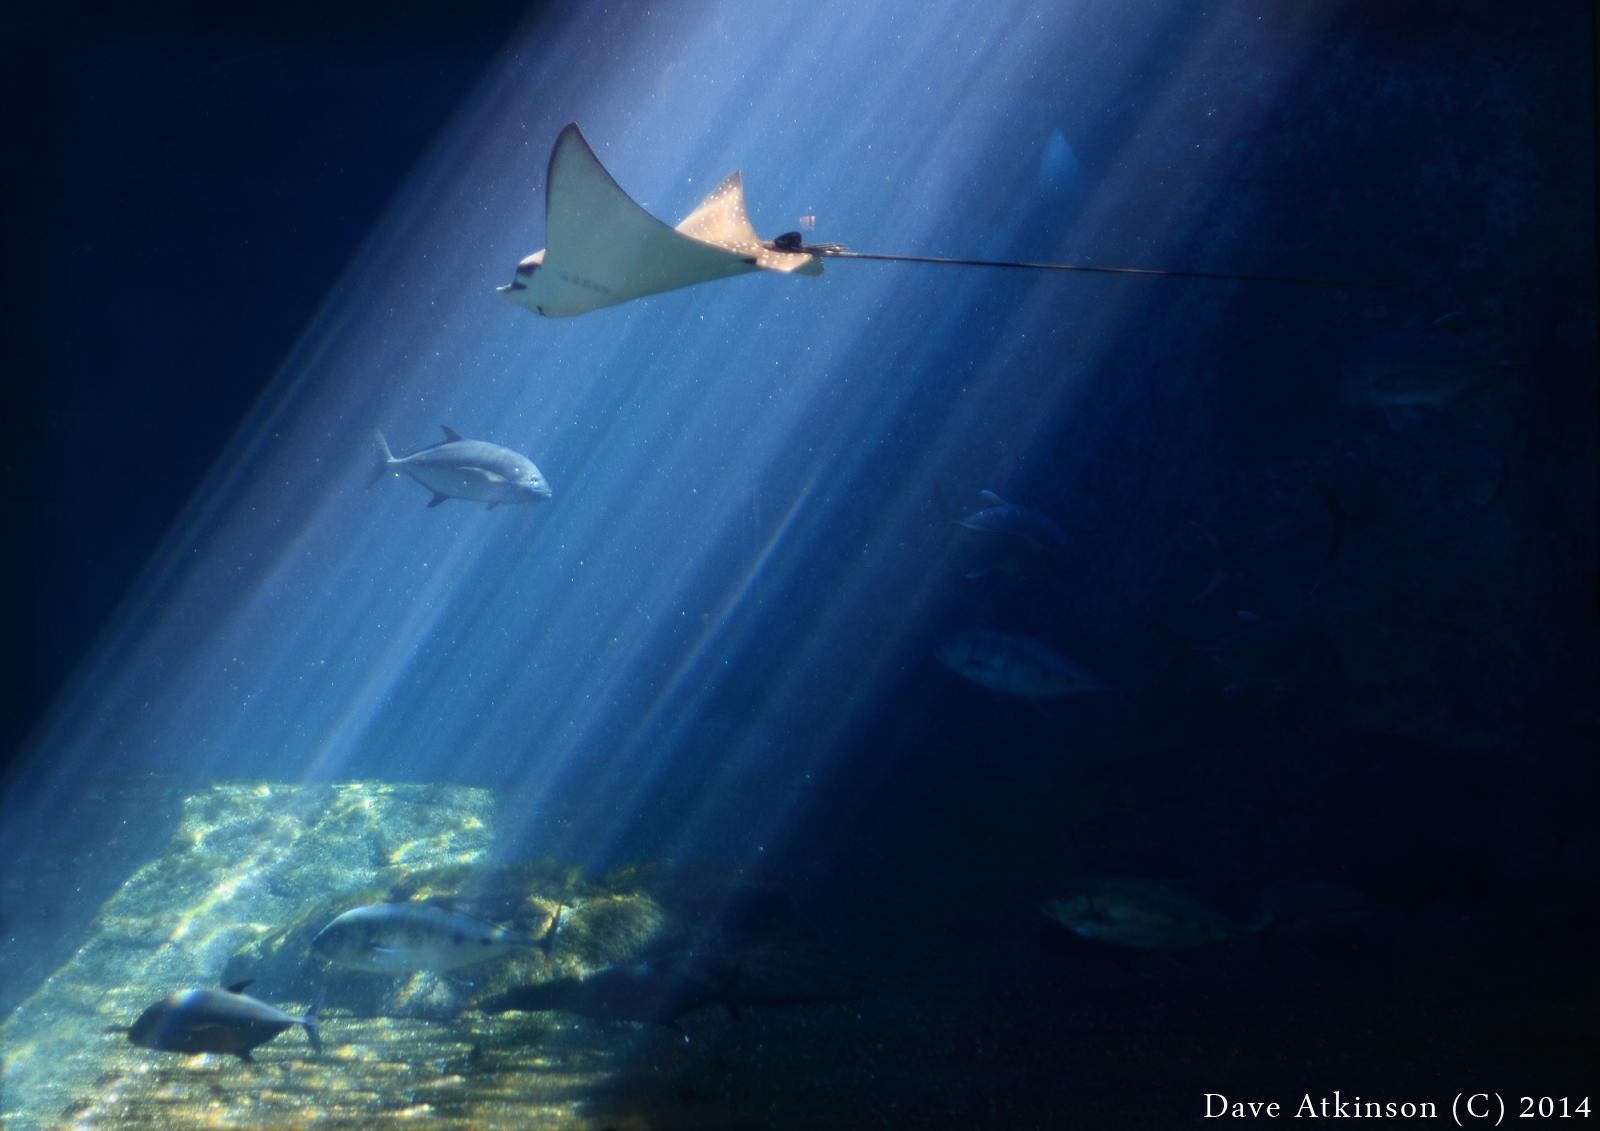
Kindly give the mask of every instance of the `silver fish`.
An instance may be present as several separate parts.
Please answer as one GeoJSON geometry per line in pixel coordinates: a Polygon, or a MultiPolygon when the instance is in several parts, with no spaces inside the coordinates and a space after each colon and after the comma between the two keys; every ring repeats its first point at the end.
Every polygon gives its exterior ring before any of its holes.
{"type": "Polygon", "coordinates": [[[1346,358],[1338,389],[1340,398],[1353,409],[1445,409],[1513,373],[1518,363],[1495,354],[1479,340],[1465,333],[1465,317],[1452,313],[1426,326],[1389,331],[1361,341],[1346,358]]]}
{"type": "Polygon", "coordinates": [[[938,648],[935,654],[941,662],[964,678],[996,691],[1027,698],[1043,698],[1108,689],[1106,684],[1079,664],[1040,641],[1027,637],[987,631],[975,631],[956,634],[938,648]]]}
{"type": "Polygon", "coordinates": [[[464,438],[447,426],[441,426],[446,440],[403,457],[394,457],[382,433],[375,433],[378,461],[369,479],[368,487],[389,473],[401,472],[411,477],[434,493],[427,506],[432,508],[451,498],[485,503],[491,509],[500,504],[523,504],[549,500],[552,491],[537,467],[526,456],[496,444],[464,438]]]}
{"type": "Polygon", "coordinates": [[[1060,552],[1067,544],[1065,533],[1055,520],[1035,508],[1008,502],[992,490],[983,490],[980,495],[985,504],[984,508],[957,520],[957,525],[978,533],[1016,540],[1033,553],[1042,555],[1060,552]]]}
{"type": "Polygon", "coordinates": [[[1243,926],[1197,898],[1155,882],[1133,878],[1099,877],[1080,882],[1068,894],[1041,900],[1038,909],[1047,918],[1081,938],[1108,945],[1153,951],[1180,951],[1247,936],[1258,928],[1243,926]]]}
{"type": "Polygon", "coordinates": [[[236,1055],[242,1060],[251,1061],[251,1050],[295,1025],[304,1026],[313,1049],[320,1053],[322,1046],[317,1027],[317,1004],[303,1017],[293,1016],[242,992],[250,981],[242,981],[223,989],[214,988],[182,990],[147,1008],[127,1031],[132,1044],[150,1049],[194,1054],[216,1052],[236,1055]]]}
{"type": "Polygon", "coordinates": [[[531,948],[541,948],[547,955],[560,921],[559,910],[543,939],[520,937],[499,927],[447,908],[421,903],[382,903],[354,908],[337,916],[313,938],[311,948],[314,954],[334,965],[371,972],[400,975],[422,972],[443,973],[531,948]]]}

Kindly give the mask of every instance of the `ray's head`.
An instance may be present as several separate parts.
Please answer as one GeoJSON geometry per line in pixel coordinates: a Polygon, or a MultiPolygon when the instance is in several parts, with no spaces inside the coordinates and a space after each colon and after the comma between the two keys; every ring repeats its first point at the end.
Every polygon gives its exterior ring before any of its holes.
{"type": "Polygon", "coordinates": [[[522,259],[515,270],[512,282],[498,288],[499,293],[509,300],[522,306],[539,309],[528,293],[533,279],[543,265],[546,251],[541,249],[522,259]]]}

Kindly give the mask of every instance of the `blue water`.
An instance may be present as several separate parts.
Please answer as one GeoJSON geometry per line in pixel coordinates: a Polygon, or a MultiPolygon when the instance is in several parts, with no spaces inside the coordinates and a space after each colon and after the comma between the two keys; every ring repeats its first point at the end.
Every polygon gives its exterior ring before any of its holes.
{"type": "Polygon", "coordinates": [[[1036,944],[1035,900],[1082,871],[1153,876],[1243,910],[1271,882],[1326,879],[1366,891],[1407,964],[1433,960],[1450,913],[1478,928],[1532,874],[1529,920],[1545,924],[1594,873],[1557,829],[1576,817],[1556,796],[1592,786],[1575,757],[1595,725],[1578,692],[1593,669],[1593,134],[1581,5],[1551,5],[1523,21],[1489,11],[1386,14],[1336,4],[1208,7],[1147,3],[563,8],[524,27],[411,176],[183,517],[34,746],[0,840],[9,868],[94,785],[144,780],[410,781],[493,786],[505,806],[503,857],[547,856],[597,870],[668,857],[717,875],[782,875],[829,934],[870,961],[918,954],[946,987],[964,966],[940,936],[991,962],[1019,952],[1043,986],[1078,960],[1036,944]],[[763,237],[817,221],[808,237],[872,251],[1318,277],[1394,284],[1384,290],[831,262],[821,278],[744,277],[562,321],[532,317],[494,292],[542,241],[548,147],[575,120],[618,182],[648,210],[674,223],[735,168],[763,237]],[[1340,404],[1341,359],[1361,341],[1459,309],[1493,354],[1525,360],[1518,376],[1443,410],[1390,420],[1340,404]],[[527,453],[552,483],[552,502],[487,511],[391,478],[365,489],[375,427],[399,453],[437,441],[441,425],[527,453]],[[942,639],[975,628],[1044,639],[1112,685],[1107,693],[1036,705],[965,682],[932,658],[942,639]],[[1051,514],[1068,544],[1045,576],[979,575],[952,516],[980,508],[983,488],[1051,514]],[[1285,688],[1230,694],[1206,650],[1259,623],[1300,630],[1285,688]],[[1352,512],[1337,555],[1322,483],[1352,512]],[[1394,923],[1416,904],[1447,908],[1412,935],[1394,923]],[[1356,507],[1371,480],[1385,506],[1356,507]]]}

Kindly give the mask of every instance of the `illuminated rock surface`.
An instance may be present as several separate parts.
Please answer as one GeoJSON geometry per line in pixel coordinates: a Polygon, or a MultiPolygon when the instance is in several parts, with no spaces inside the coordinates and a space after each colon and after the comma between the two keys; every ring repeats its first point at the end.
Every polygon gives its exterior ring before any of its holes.
{"type": "MultiPolygon", "coordinates": [[[[158,812],[178,815],[165,848],[134,869],[77,935],[75,950],[0,1025],[5,1064],[0,1110],[5,1128],[378,1127],[413,1123],[461,1128],[745,1124],[777,1095],[768,1053],[787,1065],[832,1059],[834,1041],[860,1024],[854,1004],[866,982],[819,951],[781,893],[747,886],[690,901],[681,926],[644,888],[674,886],[662,867],[639,868],[594,881],[553,863],[491,863],[496,809],[487,790],[369,783],[305,787],[265,783],[218,785],[167,800],[158,812]],[[550,944],[456,971],[451,977],[398,977],[324,967],[309,955],[309,939],[336,914],[364,902],[440,900],[532,939],[544,938],[560,908],[560,926],[550,944]],[[253,1064],[222,1054],[192,1056],[133,1047],[125,1029],[145,1007],[177,990],[247,981],[249,994],[299,1016],[320,996],[324,1055],[316,1057],[298,1026],[255,1049],[253,1064]],[[543,1010],[484,1015],[474,1005],[508,989],[554,982],[582,998],[588,978],[649,960],[705,978],[705,1005],[673,1028],[543,1010]]],[[[807,1077],[787,1082],[787,1102],[813,1110],[807,1077]]],[[[126,799],[109,798],[110,812],[126,812],[126,799]]],[[[12,961],[10,973],[38,967],[12,961]]]]}
{"type": "MultiPolygon", "coordinates": [[[[491,1020],[472,1013],[450,1024],[469,990],[428,978],[400,980],[356,974],[332,979],[321,1022],[328,1054],[316,1059],[298,1028],[258,1050],[255,1066],[221,1055],[193,1057],[134,1048],[121,1032],[145,1006],[175,990],[252,976],[251,992],[292,1012],[309,1008],[318,972],[296,947],[335,910],[364,898],[428,898],[432,881],[465,878],[492,843],[493,804],[488,791],[448,787],[360,784],[306,787],[227,783],[184,797],[179,824],[163,854],[134,872],[101,908],[77,949],[0,1027],[5,1059],[3,1110],[6,1128],[82,1125],[131,1127],[353,1125],[380,1115],[452,1117],[462,1126],[559,1124],[573,1112],[583,1083],[605,1071],[610,1053],[543,1039],[551,1021],[526,1015],[491,1020]],[[435,994],[431,1019],[372,1017],[370,1013],[435,994]],[[354,1018],[336,990],[370,1006],[354,1018]]],[[[608,895],[596,901],[599,918],[586,924],[582,900],[568,912],[571,944],[555,954],[558,969],[581,974],[585,955],[608,960],[594,926],[625,949],[650,936],[662,923],[661,911],[642,898],[608,895]]],[[[489,872],[490,876],[556,881],[554,868],[489,872]]],[[[521,919],[547,919],[554,903],[526,901],[521,919]]],[[[549,962],[536,951],[520,963],[544,967],[536,976],[549,977],[549,962]]],[[[505,891],[477,897],[482,904],[506,903],[505,891]]]]}

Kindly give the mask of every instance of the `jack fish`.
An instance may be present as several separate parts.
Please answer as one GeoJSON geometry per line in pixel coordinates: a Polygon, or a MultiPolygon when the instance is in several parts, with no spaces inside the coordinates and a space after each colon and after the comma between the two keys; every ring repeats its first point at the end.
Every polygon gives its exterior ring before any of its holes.
{"type": "Polygon", "coordinates": [[[1081,938],[1114,946],[1153,951],[1180,951],[1247,936],[1260,928],[1245,928],[1198,898],[1151,881],[1127,878],[1102,877],[1083,881],[1066,895],[1041,900],[1038,906],[1042,915],[1081,938]]]}
{"type": "Polygon", "coordinates": [[[1106,689],[1107,685],[1080,665],[1042,642],[1031,638],[987,631],[974,631],[954,635],[936,650],[936,657],[957,674],[990,689],[1026,698],[1044,698],[1106,689]]]}
{"type": "Polygon", "coordinates": [[[980,495],[985,504],[982,509],[954,520],[957,525],[979,536],[979,561],[968,576],[974,578],[991,571],[1022,577],[1045,573],[1060,568],[1061,556],[1067,545],[1065,533],[1055,520],[1037,509],[1008,502],[992,490],[983,490],[980,495]]]}
{"type": "Polygon", "coordinates": [[[194,1054],[211,1052],[232,1054],[250,1062],[251,1050],[295,1025],[303,1025],[313,1049],[320,1054],[322,1047],[317,1027],[318,1005],[313,1005],[304,1017],[296,1017],[241,992],[251,982],[243,980],[225,989],[194,989],[178,992],[148,1007],[127,1031],[130,1041],[137,1046],[157,1050],[194,1054]]]}
{"type": "Polygon", "coordinates": [[[443,973],[504,956],[530,947],[543,949],[547,956],[561,916],[558,911],[543,939],[524,938],[460,912],[424,903],[382,903],[350,909],[336,917],[313,938],[311,951],[333,965],[377,973],[407,975],[420,972],[443,973]]]}
{"type": "Polygon", "coordinates": [[[1037,509],[1008,502],[992,490],[983,490],[980,495],[985,504],[984,508],[957,520],[959,526],[979,533],[1017,540],[1033,553],[1042,555],[1060,552],[1067,544],[1066,536],[1056,521],[1037,509]]]}
{"type": "Polygon", "coordinates": [[[1346,404],[1355,409],[1446,409],[1517,371],[1518,363],[1496,354],[1479,340],[1464,332],[1466,319],[1460,314],[1450,314],[1426,326],[1390,331],[1365,339],[1350,352],[1339,381],[1338,394],[1346,404]]]}
{"type": "Polygon", "coordinates": [[[402,457],[394,457],[382,433],[375,433],[378,461],[369,479],[368,487],[391,472],[404,472],[434,493],[427,506],[432,508],[451,498],[485,503],[490,510],[501,504],[524,504],[548,500],[553,492],[535,464],[521,453],[488,442],[465,439],[448,426],[441,426],[446,438],[439,443],[402,457]]]}

